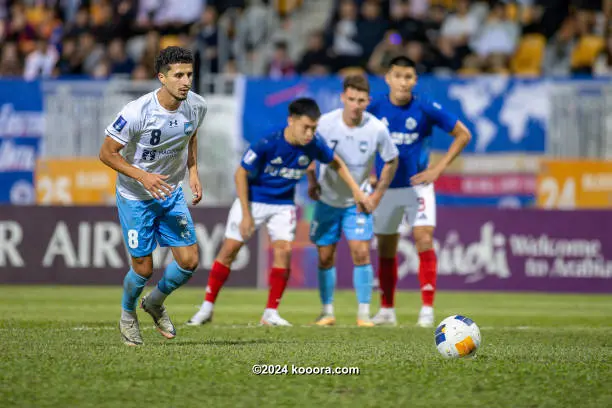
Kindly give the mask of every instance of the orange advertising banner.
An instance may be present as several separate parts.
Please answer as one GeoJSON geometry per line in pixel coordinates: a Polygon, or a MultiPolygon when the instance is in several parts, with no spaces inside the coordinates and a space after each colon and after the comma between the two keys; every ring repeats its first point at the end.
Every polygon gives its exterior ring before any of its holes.
{"type": "Polygon", "coordinates": [[[115,186],[116,172],[101,163],[98,158],[73,158],[69,159],[38,159],[35,175],[35,181],[37,196],[37,203],[41,205],[111,205],[115,203],[115,186]]]}
{"type": "Polygon", "coordinates": [[[542,164],[540,173],[537,182],[537,204],[538,208],[555,209],[595,209],[612,208],[612,162],[585,160],[546,160],[542,164]]]}

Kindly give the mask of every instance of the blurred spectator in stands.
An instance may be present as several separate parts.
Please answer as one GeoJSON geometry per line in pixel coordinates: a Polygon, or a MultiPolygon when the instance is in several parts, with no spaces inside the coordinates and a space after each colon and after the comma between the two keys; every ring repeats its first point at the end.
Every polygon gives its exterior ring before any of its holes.
{"type": "Polygon", "coordinates": [[[5,42],[2,47],[0,55],[0,77],[20,77],[23,72],[23,68],[19,57],[19,53],[17,45],[15,42],[5,42]]]}
{"type": "Polygon", "coordinates": [[[114,38],[110,43],[108,49],[108,57],[111,69],[110,70],[112,74],[130,74],[134,68],[135,64],[133,60],[127,55],[125,48],[125,44],[121,38],[114,38]]]}
{"type": "Polygon", "coordinates": [[[51,77],[55,66],[59,58],[58,50],[53,45],[49,44],[45,38],[39,37],[36,41],[35,49],[26,56],[24,70],[24,78],[27,80],[33,80],[39,78],[46,78],[51,77]]]}
{"type": "Polygon", "coordinates": [[[135,19],[136,19],[138,11],[138,0],[114,0],[113,15],[113,23],[114,36],[122,38],[125,41],[134,34],[132,26],[135,19]]]}
{"type": "Polygon", "coordinates": [[[102,58],[92,71],[91,76],[95,79],[108,79],[112,73],[112,64],[110,60],[106,58],[102,58]]]}
{"type": "Polygon", "coordinates": [[[156,11],[152,19],[155,26],[161,28],[163,34],[176,34],[188,31],[189,25],[195,22],[200,18],[205,6],[205,1],[201,0],[164,0],[161,5],[156,11]]]}
{"type": "Polygon", "coordinates": [[[357,33],[356,40],[361,46],[364,56],[369,57],[374,49],[383,38],[389,26],[388,20],[383,18],[380,6],[375,0],[365,0],[361,8],[361,19],[357,23],[357,33]]]}
{"type": "Polygon", "coordinates": [[[74,20],[66,26],[66,36],[78,36],[84,32],[90,31],[90,20],[88,8],[83,6],[78,9],[75,15],[74,20]]]}
{"type": "Polygon", "coordinates": [[[355,3],[351,0],[342,0],[339,10],[339,20],[333,25],[333,42],[332,49],[338,63],[337,70],[347,66],[358,65],[363,53],[363,48],[356,40],[358,33],[357,23],[358,11],[355,3]]]}
{"type": "Polygon", "coordinates": [[[131,74],[131,79],[135,81],[142,81],[149,80],[153,79],[153,76],[152,76],[149,68],[143,64],[138,64],[134,69],[131,74]]]}
{"type": "Polygon", "coordinates": [[[372,74],[383,75],[387,72],[390,60],[397,56],[403,55],[404,51],[402,38],[398,32],[394,30],[390,30],[385,34],[385,38],[377,45],[368,62],[368,69],[372,74]]]}
{"type": "Polygon", "coordinates": [[[82,61],[77,50],[77,38],[72,36],[65,36],[62,42],[60,57],[56,65],[54,72],[54,76],[64,76],[79,75],[83,74],[83,70],[82,61]]]}
{"type": "Polygon", "coordinates": [[[558,76],[565,76],[570,74],[570,64],[572,51],[575,45],[575,20],[568,17],[554,37],[550,39],[546,47],[543,65],[543,72],[545,75],[558,76]]]}
{"type": "Polygon", "coordinates": [[[201,59],[201,63],[207,67],[207,71],[213,73],[219,72],[218,61],[218,38],[217,15],[216,9],[212,6],[207,6],[202,15],[198,24],[194,25],[192,32],[197,37],[198,47],[202,52],[201,59]]]}
{"type": "Polygon", "coordinates": [[[593,74],[596,76],[603,76],[612,77],[612,29],[607,37],[605,50],[598,56],[595,62],[593,69],[593,74]]]}
{"type": "Polygon", "coordinates": [[[26,55],[33,51],[35,47],[37,34],[34,25],[27,21],[24,4],[18,3],[14,3],[10,9],[10,19],[8,25],[6,37],[7,41],[14,41],[17,43],[19,51],[21,55],[26,55]]]}
{"type": "Polygon", "coordinates": [[[332,61],[325,48],[323,32],[317,31],[310,33],[305,51],[300,61],[296,67],[296,71],[301,74],[312,75],[319,75],[331,73],[332,61]]]}
{"type": "Polygon", "coordinates": [[[294,64],[291,60],[288,54],[287,44],[284,42],[280,42],[275,44],[274,53],[272,59],[269,64],[267,71],[268,76],[272,78],[280,78],[294,75],[296,73],[294,64]]]}
{"type": "Polygon", "coordinates": [[[471,43],[471,47],[479,57],[484,58],[498,54],[508,57],[512,55],[516,48],[520,33],[520,28],[517,23],[507,18],[507,13],[505,4],[497,1],[493,6],[486,21],[471,43]]]}
{"type": "MultiPolygon", "coordinates": [[[[440,6],[434,6],[430,7],[427,15],[423,22],[423,32],[428,42],[432,44],[437,44],[439,40],[441,33],[441,29],[444,22],[447,16],[446,10],[440,6]]],[[[453,45],[449,44],[450,46],[455,47],[453,45]]]]}
{"type": "Polygon", "coordinates": [[[415,64],[415,69],[418,75],[423,74],[429,71],[429,67],[425,57],[425,49],[423,43],[416,41],[408,41],[405,46],[405,55],[412,60],[415,64]]]}
{"type": "Polygon", "coordinates": [[[425,41],[427,40],[424,28],[424,23],[420,18],[415,18],[411,13],[410,0],[401,0],[392,5],[391,14],[391,22],[390,27],[398,31],[404,40],[412,40],[425,41]]]}
{"type": "Polygon", "coordinates": [[[452,46],[454,54],[458,55],[461,59],[470,52],[468,45],[470,40],[476,33],[478,29],[478,21],[473,15],[469,13],[469,8],[470,4],[469,0],[458,0],[456,3],[456,12],[448,16],[444,21],[441,28],[438,48],[443,48],[447,50],[452,46]],[[446,43],[441,45],[439,43],[446,43]]]}
{"type": "Polygon", "coordinates": [[[103,45],[96,43],[94,36],[90,32],[85,32],[80,35],[78,39],[78,53],[83,65],[83,70],[85,74],[91,75],[98,64],[105,55],[105,50],[103,45]]]}

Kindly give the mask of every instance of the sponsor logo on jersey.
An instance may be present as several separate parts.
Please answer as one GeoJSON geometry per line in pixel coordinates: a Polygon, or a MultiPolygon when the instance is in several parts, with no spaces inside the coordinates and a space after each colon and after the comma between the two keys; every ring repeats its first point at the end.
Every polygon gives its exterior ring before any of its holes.
{"type": "Polygon", "coordinates": [[[282,164],[283,161],[281,157],[278,157],[270,161],[271,164],[276,164],[274,165],[282,164]]]}
{"type": "Polygon", "coordinates": [[[120,115],[112,125],[114,129],[118,132],[121,132],[127,123],[127,121],[120,115]]]}
{"type": "Polygon", "coordinates": [[[195,127],[193,122],[191,121],[189,121],[184,123],[184,132],[187,136],[188,135],[194,132],[195,127]]]}
{"type": "Polygon", "coordinates": [[[277,167],[270,165],[265,167],[264,173],[265,173],[275,177],[278,176],[286,179],[295,180],[300,180],[305,173],[305,169],[301,169],[282,167],[277,167]]]}

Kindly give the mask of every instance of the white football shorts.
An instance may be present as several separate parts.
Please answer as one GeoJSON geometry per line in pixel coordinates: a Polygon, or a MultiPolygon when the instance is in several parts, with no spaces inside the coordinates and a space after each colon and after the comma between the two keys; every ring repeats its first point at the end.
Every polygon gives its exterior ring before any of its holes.
{"type": "Polygon", "coordinates": [[[420,185],[412,187],[389,189],[387,190],[373,214],[374,230],[375,234],[389,235],[406,231],[409,232],[413,226],[436,226],[436,203],[433,183],[426,185],[420,185]]]}
{"type": "MultiPolygon", "coordinates": [[[[295,205],[282,205],[251,202],[250,206],[255,225],[256,230],[265,224],[271,241],[294,241],[296,226],[296,210],[295,205]]],[[[225,237],[241,242],[245,242],[240,233],[239,226],[242,220],[242,211],[240,202],[237,198],[230,209],[226,226],[225,237]]]]}

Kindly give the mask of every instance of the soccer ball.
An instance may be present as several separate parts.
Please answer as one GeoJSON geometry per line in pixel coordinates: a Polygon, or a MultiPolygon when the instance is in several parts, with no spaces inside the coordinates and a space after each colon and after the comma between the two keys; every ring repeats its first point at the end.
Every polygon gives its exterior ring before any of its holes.
{"type": "Polygon", "coordinates": [[[435,341],[437,349],[443,357],[450,359],[473,356],[481,343],[481,336],[479,328],[474,321],[467,317],[459,315],[454,315],[444,319],[437,327],[435,331],[435,341]]]}

